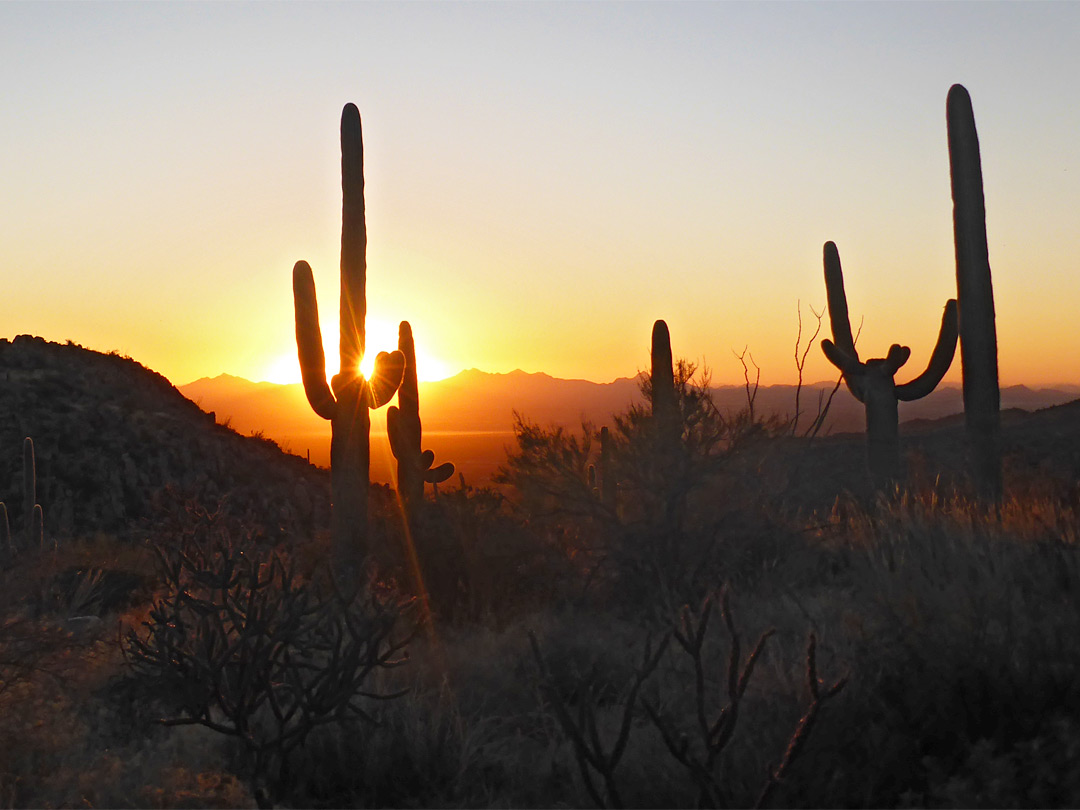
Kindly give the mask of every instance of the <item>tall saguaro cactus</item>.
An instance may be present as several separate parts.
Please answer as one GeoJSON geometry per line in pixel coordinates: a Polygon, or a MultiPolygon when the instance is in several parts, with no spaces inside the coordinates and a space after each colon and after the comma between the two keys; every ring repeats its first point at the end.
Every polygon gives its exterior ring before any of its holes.
{"type": "Polygon", "coordinates": [[[387,427],[392,451],[397,461],[398,491],[407,510],[411,510],[423,500],[424,482],[436,484],[447,480],[455,470],[453,463],[445,463],[433,468],[434,452],[430,450],[422,451],[422,428],[419,413],[419,401],[414,339],[409,321],[402,321],[399,326],[399,340],[398,347],[405,360],[404,374],[398,393],[398,407],[390,406],[387,415],[387,427]]]}
{"type": "Polygon", "coordinates": [[[651,406],[659,449],[666,451],[678,443],[680,431],[678,408],[678,401],[676,393],[669,331],[665,320],[656,320],[653,327],[651,347],[651,406]]]}
{"type": "Polygon", "coordinates": [[[910,401],[924,397],[933,391],[947,371],[954,357],[957,339],[957,303],[950,299],[946,304],[937,341],[926,370],[913,380],[898,386],[893,377],[910,357],[910,348],[893,343],[885,358],[860,361],[852,336],[842,272],[838,251],[831,240],[824,245],[824,271],[832,338],[823,340],[821,346],[828,360],[840,370],[851,393],[864,404],[866,413],[868,465],[876,485],[884,485],[896,478],[899,470],[898,401],[910,401]]]}
{"type": "Polygon", "coordinates": [[[331,453],[332,534],[335,560],[341,574],[357,569],[367,552],[367,529],[370,456],[369,438],[370,422],[369,408],[377,408],[389,402],[400,384],[405,360],[401,352],[379,352],[370,382],[358,371],[365,351],[366,286],[366,234],[362,132],[359,111],[354,104],[346,104],[341,116],[342,186],[343,195],[340,276],[340,371],[328,384],[313,274],[306,261],[297,262],[293,270],[293,285],[297,347],[306,396],[315,413],[332,423],[331,453]]]}
{"type": "Polygon", "coordinates": [[[1000,448],[1000,399],[994,300],[986,234],[984,193],[979,144],[970,97],[966,89],[958,84],[951,87],[947,99],[947,123],[953,209],[957,288],[960,314],[960,340],[965,418],[976,486],[982,496],[998,500],[1002,491],[1000,448]]]}

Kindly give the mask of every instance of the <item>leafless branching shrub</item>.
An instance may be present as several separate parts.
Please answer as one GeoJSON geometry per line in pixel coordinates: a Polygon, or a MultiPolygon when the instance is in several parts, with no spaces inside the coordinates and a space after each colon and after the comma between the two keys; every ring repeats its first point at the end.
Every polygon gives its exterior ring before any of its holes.
{"type": "Polygon", "coordinates": [[[792,735],[779,765],[775,769],[771,769],[754,807],[760,808],[767,805],[777,786],[781,784],[793,763],[803,749],[815,725],[822,706],[837,695],[847,683],[847,676],[843,677],[823,689],[817,673],[816,662],[816,637],[812,632],[808,639],[806,671],[808,691],[810,696],[810,704],[792,735]]]}
{"type": "Polygon", "coordinates": [[[593,425],[583,420],[581,437],[573,435],[560,426],[544,429],[515,411],[514,416],[514,431],[518,449],[508,454],[506,464],[500,468],[494,479],[496,483],[511,485],[518,492],[522,509],[532,515],[552,517],[586,517],[598,514],[599,504],[588,483],[588,469],[592,448],[593,425]]]}
{"type": "Polygon", "coordinates": [[[315,728],[329,724],[376,723],[370,702],[401,696],[376,689],[370,684],[377,671],[396,667],[416,628],[407,621],[408,606],[390,597],[379,597],[370,586],[350,595],[339,592],[329,575],[317,582],[300,580],[286,559],[227,533],[207,515],[207,521],[173,547],[156,546],[165,594],[156,601],[142,629],[129,629],[124,643],[131,674],[146,695],[155,697],[165,714],[157,721],[166,726],[199,725],[240,740],[246,755],[255,794],[261,804],[283,797],[290,784],[289,756],[315,728]],[[405,616],[406,631],[397,632],[405,616]]]}
{"type": "MultiPolygon", "coordinates": [[[[698,807],[724,807],[736,800],[727,792],[720,770],[720,757],[733,739],[742,703],[756,666],[773,630],[764,631],[744,661],[741,638],[736,628],[726,590],[717,595],[709,595],[696,611],[684,606],[677,626],[654,649],[651,639],[646,640],[641,661],[623,692],[621,717],[615,741],[607,746],[598,730],[597,716],[601,697],[592,672],[579,679],[567,695],[554,678],[532,633],[528,636],[540,674],[541,693],[553,711],[561,729],[571,743],[584,786],[597,807],[624,807],[624,799],[614,773],[629,743],[639,702],[673,759],[682,767],[698,792],[698,807]],[[690,718],[673,716],[675,710],[652,699],[638,698],[666,652],[672,637],[693,664],[693,708],[690,718]],[[710,621],[717,601],[729,641],[726,672],[718,680],[707,673],[705,649],[710,621]],[[726,704],[714,707],[709,683],[720,680],[726,693],[726,704]],[[595,785],[593,773],[600,777],[602,788],[595,785]]],[[[810,634],[806,656],[806,673],[810,703],[790,737],[779,766],[769,767],[755,806],[764,807],[785,779],[813,731],[822,707],[844,689],[846,677],[824,687],[817,674],[815,636],[810,634]]]]}
{"type": "Polygon", "coordinates": [[[562,695],[550,672],[534,635],[530,631],[529,639],[533,655],[541,674],[541,691],[551,706],[563,731],[572,743],[584,786],[598,807],[624,807],[615,778],[615,771],[625,751],[630,738],[633,717],[642,685],[655,669],[668,646],[671,637],[665,637],[654,651],[650,640],[646,640],[641,664],[635,672],[627,689],[617,735],[610,747],[605,744],[598,729],[595,672],[591,672],[577,684],[572,695],[568,699],[562,695]],[[592,775],[594,771],[600,778],[603,788],[597,788],[592,775]]]}
{"type": "Polygon", "coordinates": [[[714,602],[711,597],[707,597],[696,614],[686,605],[681,612],[680,626],[673,631],[676,641],[693,662],[696,721],[695,726],[699,739],[697,746],[691,748],[688,733],[678,731],[672,722],[664,717],[660,708],[646,703],[645,708],[673,757],[684,766],[699,790],[699,805],[713,807],[724,805],[722,786],[715,774],[717,760],[730,741],[735,730],[741,702],[757,662],[773,630],[768,630],[761,635],[746,662],[741,663],[741,639],[735,628],[726,591],[720,595],[721,614],[730,639],[726,685],[728,703],[710,720],[703,649],[714,602]]]}
{"type": "Polygon", "coordinates": [[[744,374],[744,383],[746,392],[747,408],[750,422],[754,422],[754,406],[760,383],[761,369],[753,359],[748,346],[745,346],[741,353],[731,350],[742,366],[744,374]],[[755,369],[755,377],[752,384],[750,380],[750,365],[755,369]]]}

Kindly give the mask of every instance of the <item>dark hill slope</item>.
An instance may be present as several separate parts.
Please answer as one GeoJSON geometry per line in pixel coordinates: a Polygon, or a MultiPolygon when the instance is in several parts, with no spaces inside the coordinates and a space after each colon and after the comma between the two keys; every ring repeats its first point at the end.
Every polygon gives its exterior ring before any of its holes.
{"type": "Polygon", "coordinates": [[[28,335],[0,341],[0,499],[7,503],[13,529],[23,524],[21,487],[23,438],[32,436],[36,449],[38,502],[42,504],[47,537],[87,536],[99,531],[138,537],[166,489],[184,500],[193,500],[213,511],[225,499],[225,509],[268,531],[303,531],[328,524],[328,474],[281,450],[270,441],[237,435],[186,398],[162,376],[125,357],[88,350],[72,343],[58,345],[28,335]]]}

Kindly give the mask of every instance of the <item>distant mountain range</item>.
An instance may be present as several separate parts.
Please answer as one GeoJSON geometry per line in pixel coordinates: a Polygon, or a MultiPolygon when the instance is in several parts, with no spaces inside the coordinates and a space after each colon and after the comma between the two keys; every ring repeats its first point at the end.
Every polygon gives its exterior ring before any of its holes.
{"type": "MultiPolygon", "coordinates": [[[[302,535],[329,520],[329,475],[299,458],[282,454],[274,444],[239,434],[259,434],[316,463],[327,463],[330,426],[310,412],[300,385],[261,384],[226,376],[194,382],[178,391],[163,377],[129,359],[26,336],[0,342],[0,500],[6,501],[12,528],[26,524],[21,498],[23,437],[34,437],[37,467],[37,500],[43,506],[48,537],[90,536],[97,530],[137,540],[145,536],[147,521],[163,520],[188,499],[233,515],[263,533],[302,535]]],[[[445,381],[421,385],[426,447],[435,450],[439,462],[452,460],[470,484],[486,484],[512,444],[513,410],[538,423],[579,430],[582,416],[601,426],[640,397],[634,380],[622,379],[606,384],[556,379],[544,374],[488,374],[470,370],[445,381]]],[[[868,494],[862,436],[850,431],[862,429],[861,407],[841,388],[829,413],[833,435],[811,443],[792,439],[773,442],[748,471],[798,509],[830,509],[838,493],[868,494]]],[[[1014,387],[1003,390],[1002,443],[1006,473],[1013,485],[1045,487],[1047,481],[1080,481],[1080,401],[1078,388],[1033,389],[1014,387]]],[[[962,473],[966,451],[958,389],[949,387],[904,408],[903,442],[909,468],[917,479],[943,482],[962,473]]],[[[392,482],[394,466],[379,411],[372,440],[372,477],[378,482],[392,482]]],[[[790,414],[794,409],[792,386],[761,388],[755,406],[763,413],[790,414]]],[[[745,405],[745,392],[737,386],[720,386],[712,392],[723,409],[735,410],[745,405]]],[[[807,412],[816,413],[818,391],[826,397],[832,386],[820,383],[803,391],[807,412]]]]}
{"type": "MultiPolygon", "coordinates": [[[[557,425],[579,430],[583,418],[596,426],[610,423],[612,415],[642,401],[636,378],[621,378],[608,383],[559,379],[543,373],[528,373],[518,370],[502,375],[471,369],[445,380],[420,384],[421,411],[426,445],[435,451],[438,461],[451,460],[473,483],[486,481],[505,457],[505,449],[513,444],[514,413],[542,426],[557,425]]],[[[310,410],[301,384],[257,383],[229,375],[200,379],[178,388],[186,396],[241,433],[262,435],[324,467],[329,461],[329,425],[310,410]]],[[[909,423],[908,430],[919,430],[924,420],[935,420],[962,412],[962,394],[959,386],[943,386],[924,399],[900,405],[901,423],[909,423]]],[[[1080,385],[1033,389],[1021,385],[1002,388],[1002,409],[1015,408],[1029,411],[1069,402],[1080,397],[1080,385]]],[[[863,406],[841,385],[831,402],[822,433],[833,434],[863,432],[865,424],[863,406]]],[[[792,385],[760,386],[753,404],[758,414],[791,418],[795,412],[796,387],[792,385]]],[[[385,408],[373,413],[372,475],[377,480],[392,481],[392,462],[385,439],[385,408]]],[[[820,382],[804,386],[800,393],[800,424],[809,425],[836,386],[836,382],[820,382]]],[[[743,386],[723,385],[710,390],[721,411],[732,413],[747,407],[747,392],[743,386]]]]}

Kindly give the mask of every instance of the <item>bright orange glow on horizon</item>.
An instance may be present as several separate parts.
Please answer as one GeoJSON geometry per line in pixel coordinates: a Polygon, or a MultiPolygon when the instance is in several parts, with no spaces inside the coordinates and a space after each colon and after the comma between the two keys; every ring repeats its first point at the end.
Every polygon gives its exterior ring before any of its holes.
{"type": "MultiPolygon", "coordinates": [[[[1080,228],[1080,105],[1069,103],[1080,68],[1080,4],[646,3],[627,4],[0,4],[0,99],[11,114],[0,129],[0,154],[8,155],[0,204],[4,297],[2,338],[27,333],[131,356],[178,384],[225,373],[250,379],[297,380],[290,270],[300,258],[313,266],[327,345],[328,375],[336,373],[341,201],[339,115],[345,102],[356,102],[363,118],[368,238],[369,357],[395,347],[399,319],[415,326],[420,380],[434,380],[472,367],[491,372],[527,371],[607,383],[646,368],[652,322],[668,321],[674,355],[709,365],[715,384],[742,384],[742,368],[731,352],[749,347],[767,385],[795,382],[796,305],[824,307],[821,246],[832,239],[840,249],[853,327],[865,317],[859,353],[880,358],[895,341],[913,349],[900,383],[925,369],[945,300],[956,295],[945,105],[949,85],[961,81],[971,93],[981,146],[1002,385],[1080,384],[1080,228]]],[[[816,346],[809,354],[804,380],[834,380],[834,371],[816,346]]],[[[957,359],[945,382],[961,378],[957,359]]]]}
{"type": "MultiPolygon", "coordinates": [[[[392,351],[396,349],[398,326],[387,321],[368,316],[366,327],[366,339],[367,351],[361,365],[361,372],[369,378],[373,372],[375,358],[380,351],[392,351]]],[[[301,383],[301,374],[296,350],[280,355],[273,360],[262,375],[261,380],[281,384],[301,383]]],[[[416,357],[418,382],[432,382],[442,380],[456,373],[449,365],[423,350],[416,337],[416,357]]],[[[323,344],[327,365],[327,378],[332,377],[339,368],[338,323],[322,323],[323,344]]],[[[418,329],[414,325],[414,336],[418,329]]]]}

